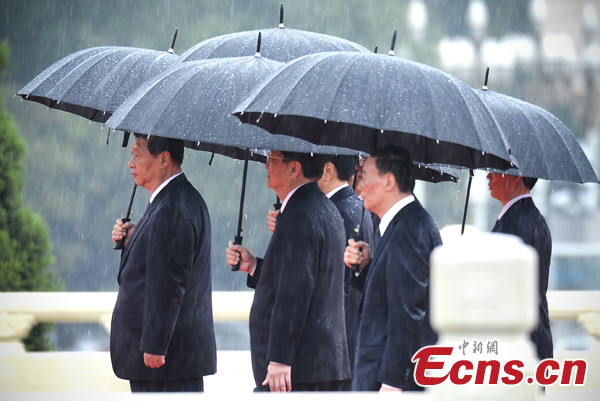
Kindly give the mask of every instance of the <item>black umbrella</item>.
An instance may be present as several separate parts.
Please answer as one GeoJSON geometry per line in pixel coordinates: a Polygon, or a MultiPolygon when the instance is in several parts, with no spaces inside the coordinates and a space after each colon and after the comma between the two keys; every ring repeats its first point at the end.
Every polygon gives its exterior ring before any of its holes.
{"type": "Polygon", "coordinates": [[[354,150],[319,147],[296,138],[284,137],[272,139],[270,134],[257,127],[241,124],[238,119],[231,115],[232,110],[250,91],[259,82],[271,72],[280,67],[282,63],[260,57],[260,38],[256,56],[244,57],[236,57],[181,63],[145,83],[119,107],[106,123],[110,127],[121,130],[181,139],[185,141],[188,147],[218,153],[245,160],[238,230],[235,240],[241,245],[241,223],[246,182],[247,163],[250,157],[264,158],[268,149],[273,149],[314,153],[332,152],[336,154],[361,154],[354,150]]]}
{"type": "MultiPolygon", "coordinates": [[[[16,94],[24,99],[43,104],[50,108],[66,111],[96,122],[105,122],[119,105],[145,81],[155,76],[177,62],[179,58],[173,52],[178,30],[176,28],[168,51],[159,51],[129,47],[111,46],[95,47],[82,50],[67,56],[50,66],[27,84],[16,94]]],[[[128,222],[136,187],[134,183],[127,212],[123,219],[128,222]]],[[[130,132],[125,132],[122,146],[126,147],[130,132]]],[[[116,244],[114,249],[122,249],[123,241],[116,244]]]]}
{"type": "Polygon", "coordinates": [[[88,48],[69,55],[50,66],[31,81],[16,94],[23,98],[40,103],[52,108],[67,111],[97,122],[105,122],[119,105],[144,82],[160,73],[179,61],[180,57],[172,53],[177,33],[176,29],[169,50],[160,51],[130,47],[108,46],[88,48]]]}
{"type": "Polygon", "coordinates": [[[512,166],[507,144],[490,113],[470,87],[455,77],[432,67],[388,55],[352,52],[327,52],[308,55],[292,61],[268,77],[233,112],[241,121],[262,127],[270,132],[300,137],[313,143],[347,147],[369,152],[376,148],[390,144],[401,146],[409,150],[414,160],[425,163],[436,163],[467,167],[486,167],[507,168],[512,166]]]}
{"type": "Polygon", "coordinates": [[[533,104],[497,92],[487,91],[487,81],[483,88],[475,90],[499,125],[511,145],[512,154],[518,164],[518,168],[506,170],[506,174],[550,180],[557,180],[581,183],[591,182],[598,183],[599,181],[589,161],[574,135],[567,126],[551,113],[533,104]]]}
{"type": "Polygon", "coordinates": [[[280,20],[279,27],[275,28],[238,32],[214,37],[201,42],[186,51],[181,57],[181,61],[192,61],[210,58],[239,57],[250,55],[255,48],[257,33],[262,32],[261,56],[281,62],[286,62],[305,55],[313,53],[331,51],[345,51],[368,52],[370,51],[355,43],[339,37],[301,30],[286,28],[283,23],[283,3],[280,8],[280,20]]]}
{"type": "MultiPolygon", "coordinates": [[[[583,150],[574,136],[567,126],[551,113],[537,106],[519,99],[488,90],[489,68],[487,68],[483,88],[474,90],[497,122],[511,146],[511,152],[519,167],[506,170],[491,169],[495,172],[533,178],[583,183],[600,183],[592,167],[583,150]]],[[[473,171],[470,171],[462,223],[461,233],[464,233],[473,171]]]]}

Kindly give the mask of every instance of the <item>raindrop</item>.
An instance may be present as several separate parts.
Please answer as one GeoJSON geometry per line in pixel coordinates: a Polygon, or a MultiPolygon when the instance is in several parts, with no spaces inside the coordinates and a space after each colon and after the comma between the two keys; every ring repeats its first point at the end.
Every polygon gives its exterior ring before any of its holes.
{"type": "Polygon", "coordinates": [[[277,114],[278,113],[274,114],[274,118],[277,118],[277,114]]]}
{"type": "Polygon", "coordinates": [[[440,142],[438,138],[436,141],[436,144],[439,144],[440,142]]]}
{"type": "Polygon", "coordinates": [[[324,124],[327,124],[328,120],[324,120],[324,124]]]}
{"type": "Polygon", "coordinates": [[[383,128],[382,130],[381,128],[380,133],[383,134],[384,132],[383,128]]]}

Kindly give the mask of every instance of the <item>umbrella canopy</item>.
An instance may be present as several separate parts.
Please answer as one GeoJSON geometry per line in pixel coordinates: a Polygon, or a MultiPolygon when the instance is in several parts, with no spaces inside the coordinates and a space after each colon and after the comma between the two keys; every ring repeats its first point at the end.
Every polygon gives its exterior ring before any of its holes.
{"type": "Polygon", "coordinates": [[[171,51],[177,34],[176,31],[169,51],[160,51],[130,47],[108,46],[88,48],[69,55],[50,66],[31,81],[16,94],[24,99],[37,102],[52,108],[70,112],[96,122],[105,122],[121,103],[144,82],[164,71],[181,59],[171,51]]]}
{"type": "MultiPolygon", "coordinates": [[[[282,63],[263,58],[258,51],[256,56],[213,59],[179,64],[145,83],[121,105],[107,121],[106,125],[116,129],[184,140],[190,147],[240,158],[245,160],[238,228],[234,243],[241,244],[241,226],[248,159],[252,156],[264,157],[267,151],[258,149],[272,149],[275,145],[281,150],[314,152],[320,152],[319,147],[294,138],[282,138],[275,143],[267,132],[257,127],[242,124],[230,114],[233,107],[243,99],[256,84],[271,72],[280,67],[282,63]],[[256,148],[256,152],[250,152],[250,147],[256,148]],[[243,151],[244,157],[239,157],[243,151]]],[[[338,149],[336,154],[360,154],[356,150],[338,149]]]]}
{"type": "Polygon", "coordinates": [[[301,30],[286,28],[283,23],[283,5],[280,5],[280,20],[279,27],[266,29],[238,32],[219,36],[202,41],[181,55],[181,61],[191,61],[211,58],[234,57],[246,56],[252,54],[256,46],[256,37],[260,30],[262,35],[261,55],[274,61],[287,62],[305,55],[319,52],[338,51],[369,52],[369,50],[358,44],[339,37],[301,30]]]}
{"type": "Polygon", "coordinates": [[[488,110],[470,87],[456,77],[429,66],[388,55],[352,52],[328,52],[308,55],[292,61],[265,79],[233,112],[240,120],[263,128],[270,132],[300,137],[314,143],[354,148],[367,152],[386,145],[399,145],[409,150],[414,160],[424,163],[438,163],[472,168],[479,167],[509,168],[512,164],[509,146],[488,110]]]}
{"type": "Polygon", "coordinates": [[[511,145],[512,154],[517,162],[519,168],[506,170],[507,174],[550,180],[558,180],[581,183],[590,182],[599,183],[598,179],[587,157],[573,134],[559,119],[549,112],[533,104],[508,96],[485,89],[474,90],[482,100],[499,125],[511,145]]]}
{"type": "MultiPolygon", "coordinates": [[[[106,122],[107,126],[120,130],[181,139],[187,142],[189,147],[225,154],[225,150],[234,148],[238,157],[244,149],[262,150],[271,149],[317,153],[331,152],[333,148],[323,148],[298,139],[288,138],[271,139],[269,133],[255,126],[240,123],[238,119],[231,115],[233,108],[263,79],[284,64],[264,58],[260,56],[239,57],[205,60],[178,64],[144,84],[122,104],[106,122]]],[[[346,154],[361,155],[360,151],[339,148],[333,150],[335,154],[346,154]]]]}

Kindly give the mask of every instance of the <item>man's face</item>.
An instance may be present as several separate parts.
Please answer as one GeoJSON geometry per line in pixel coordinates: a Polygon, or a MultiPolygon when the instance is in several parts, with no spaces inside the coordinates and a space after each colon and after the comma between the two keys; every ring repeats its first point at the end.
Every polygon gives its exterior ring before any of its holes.
{"type": "Polygon", "coordinates": [[[376,159],[372,157],[368,157],[364,163],[362,170],[359,174],[360,178],[357,188],[359,189],[364,202],[365,208],[377,214],[376,208],[381,202],[382,198],[385,194],[385,175],[380,176],[379,171],[376,166],[376,159]]]}
{"type": "Polygon", "coordinates": [[[158,177],[158,175],[160,168],[160,155],[155,157],[151,155],[147,147],[148,141],[147,139],[135,138],[135,139],[132,145],[132,156],[128,164],[137,185],[149,190],[152,191],[152,186],[158,177]]]}
{"type": "Polygon", "coordinates": [[[490,191],[490,195],[494,198],[500,201],[503,205],[509,201],[514,197],[515,190],[518,190],[522,185],[519,177],[509,175],[490,172],[487,176],[488,182],[488,187],[490,191]]]}
{"type": "Polygon", "coordinates": [[[274,190],[276,193],[289,182],[289,168],[290,162],[284,158],[283,153],[278,151],[271,151],[268,157],[266,165],[267,173],[267,187],[274,190]]]}

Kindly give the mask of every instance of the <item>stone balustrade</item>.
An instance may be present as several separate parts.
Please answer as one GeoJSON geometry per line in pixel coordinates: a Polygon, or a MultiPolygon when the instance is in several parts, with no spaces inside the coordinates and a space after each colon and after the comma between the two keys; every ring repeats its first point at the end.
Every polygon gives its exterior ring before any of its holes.
{"type": "MultiPolygon", "coordinates": [[[[21,342],[35,324],[59,322],[94,322],[102,324],[106,330],[110,331],[110,318],[116,298],[115,292],[66,292],[60,293],[23,292],[19,293],[0,293],[0,393],[16,392],[15,400],[24,399],[27,392],[69,392],[73,391],[116,392],[128,392],[128,383],[116,378],[112,372],[108,352],[25,352],[21,342]]],[[[600,376],[596,370],[600,359],[600,291],[550,291],[548,295],[551,320],[577,320],[597,342],[588,350],[563,353],[556,358],[585,357],[591,363],[584,394],[598,395],[600,376]]],[[[253,383],[250,367],[250,356],[248,351],[218,351],[218,374],[206,378],[207,394],[240,392],[246,395],[250,394],[253,383]]],[[[247,321],[253,293],[249,291],[233,292],[213,292],[214,319],[218,322],[247,321]]],[[[554,393],[564,394],[568,388],[558,387],[546,393],[545,399],[560,399],[554,393]]],[[[424,395],[420,399],[430,399],[424,395]]]]}

